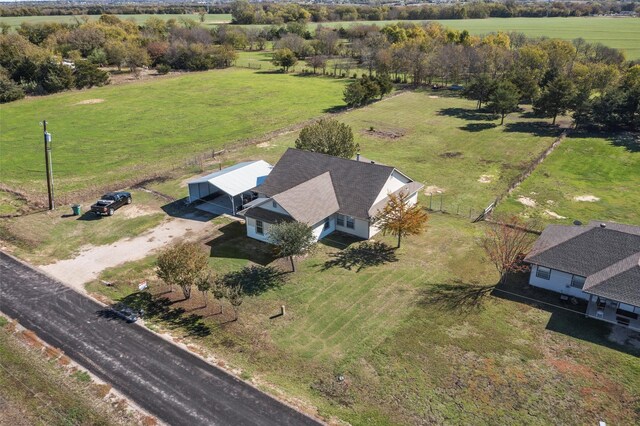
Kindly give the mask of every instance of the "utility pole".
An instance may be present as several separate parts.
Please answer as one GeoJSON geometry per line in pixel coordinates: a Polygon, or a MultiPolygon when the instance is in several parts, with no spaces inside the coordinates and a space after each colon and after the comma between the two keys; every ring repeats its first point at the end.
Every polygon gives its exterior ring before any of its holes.
{"type": "Polygon", "coordinates": [[[49,206],[49,210],[54,210],[55,208],[54,198],[53,183],[52,165],[51,156],[51,134],[47,132],[46,128],[47,124],[46,120],[43,121],[44,133],[44,138],[45,160],[46,169],[47,185],[49,206]]]}

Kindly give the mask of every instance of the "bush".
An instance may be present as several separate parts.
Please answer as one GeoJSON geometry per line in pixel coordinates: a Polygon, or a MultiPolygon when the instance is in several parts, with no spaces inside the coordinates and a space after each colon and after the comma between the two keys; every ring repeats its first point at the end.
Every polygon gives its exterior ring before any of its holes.
{"type": "Polygon", "coordinates": [[[10,102],[21,99],[25,97],[25,93],[23,89],[16,83],[5,76],[0,75],[0,103],[5,103],[10,102]]]}
{"type": "Polygon", "coordinates": [[[163,64],[159,64],[156,68],[157,73],[163,75],[164,75],[170,72],[171,68],[169,65],[163,64]]]}

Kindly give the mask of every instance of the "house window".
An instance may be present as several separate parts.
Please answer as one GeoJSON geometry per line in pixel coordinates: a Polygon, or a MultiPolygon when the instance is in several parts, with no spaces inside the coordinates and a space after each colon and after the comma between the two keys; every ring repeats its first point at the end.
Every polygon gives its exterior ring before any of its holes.
{"type": "Polygon", "coordinates": [[[322,229],[326,230],[330,228],[330,223],[331,225],[330,218],[326,218],[324,224],[324,228],[322,229]]]}
{"type": "Polygon", "coordinates": [[[338,214],[337,217],[337,225],[343,227],[345,223],[345,216],[343,215],[338,214]]]}
{"type": "Polygon", "coordinates": [[[354,218],[349,216],[346,216],[346,227],[352,229],[354,229],[354,218]]]}
{"type": "Polygon", "coordinates": [[[263,222],[260,220],[256,220],[256,233],[260,235],[263,235],[264,233],[263,226],[263,222]]]}
{"type": "Polygon", "coordinates": [[[585,277],[578,276],[573,274],[571,282],[571,287],[576,287],[574,288],[582,289],[584,285],[585,281],[585,277]]]}
{"type": "Polygon", "coordinates": [[[549,268],[538,266],[536,272],[536,277],[548,280],[550,279],[551,269],[549,268]]]}
{"type": "Polygon", "coordinates": [[[273,201],[272,200],[272,204],[273,208],[278,208],[278,206],[277,202],[273,201]]]}

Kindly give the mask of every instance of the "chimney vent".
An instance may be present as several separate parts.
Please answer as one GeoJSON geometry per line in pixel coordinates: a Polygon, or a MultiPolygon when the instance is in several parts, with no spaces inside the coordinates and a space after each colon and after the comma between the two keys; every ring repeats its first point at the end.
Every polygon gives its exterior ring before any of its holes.
{"type": "Polygon", "coordinates": [[[606,224],[605,223],[601,223],[600,226],[602,228],[606,228],[606,224]]]}
{"type": "Polygon", "coordinates": [[[356,161],[360,161],[360,153],[359,150],[356,154],[356,161]]]}

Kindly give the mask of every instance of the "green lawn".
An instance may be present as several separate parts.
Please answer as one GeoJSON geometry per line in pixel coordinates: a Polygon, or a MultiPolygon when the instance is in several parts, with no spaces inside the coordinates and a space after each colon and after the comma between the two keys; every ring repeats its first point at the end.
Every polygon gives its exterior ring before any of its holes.
{"type": "Polygon", "coordinates": [[[586,137],[568,137],[500,207],[498,211],[524,214],[528,216],[539,216],[548,221],[567,223],[579,220],[585,223],[591,220],[609,220],[625,223],[640,225],[640,142],[637,135],[621,135],[608,138],[586,137]],[[534,207],[524,205],[519,201],[523,196],[537,202],[534,207]],[[548,212],[553,212],[566,218],[553,219],[548,212]]]}
{"type": "Polygon", "coordinates": [[[137,84],[111,86],[23,100],[1,106],[2,130],[0,137],[0,167],[5,185],[28,192],[45,193],[41,121],[46,118],[49,132],[53,135],[53,166],[56,191],[60,193],[140,178],[182,165],[185,160],[203,152],[220,149],[241,139],[249,138],[317,116],[330,108],[342,105],[342,92],[346,80],[323,78],[305,78],[292,75],[259,73],[251,70],[234,68],[162,78],[137,84]],[[85,104],[81,102],[96,99],[102,102],[85,104]]]}
{"type": "MultiPolygon", "coordinates": [[[[32,16],[10,17],[0,17],[0,22],[5,22],[13,27],[19,26],[22,22],[35,23],[50,22],[75,23],[76,19],[82,22],[83,15],[74,16],[64,15],[57,16],[32,16]]],[[[132,20],[138,24],[142,24],[151,17],[156,17],[164,20],[175,19],[179,21],[181,19],[191,19],[200,22],[200,16],[197,14],[136,14],[132,15],[115,15],[123,20],[132,20]]],[[[223,23],[227,23],[231,21],[231,14],[206,14],[204,24],[207,25],[213,25],[223,23]]],[[[88,15],[90,21],[99,19],[99,15],[88,15]]]]}

